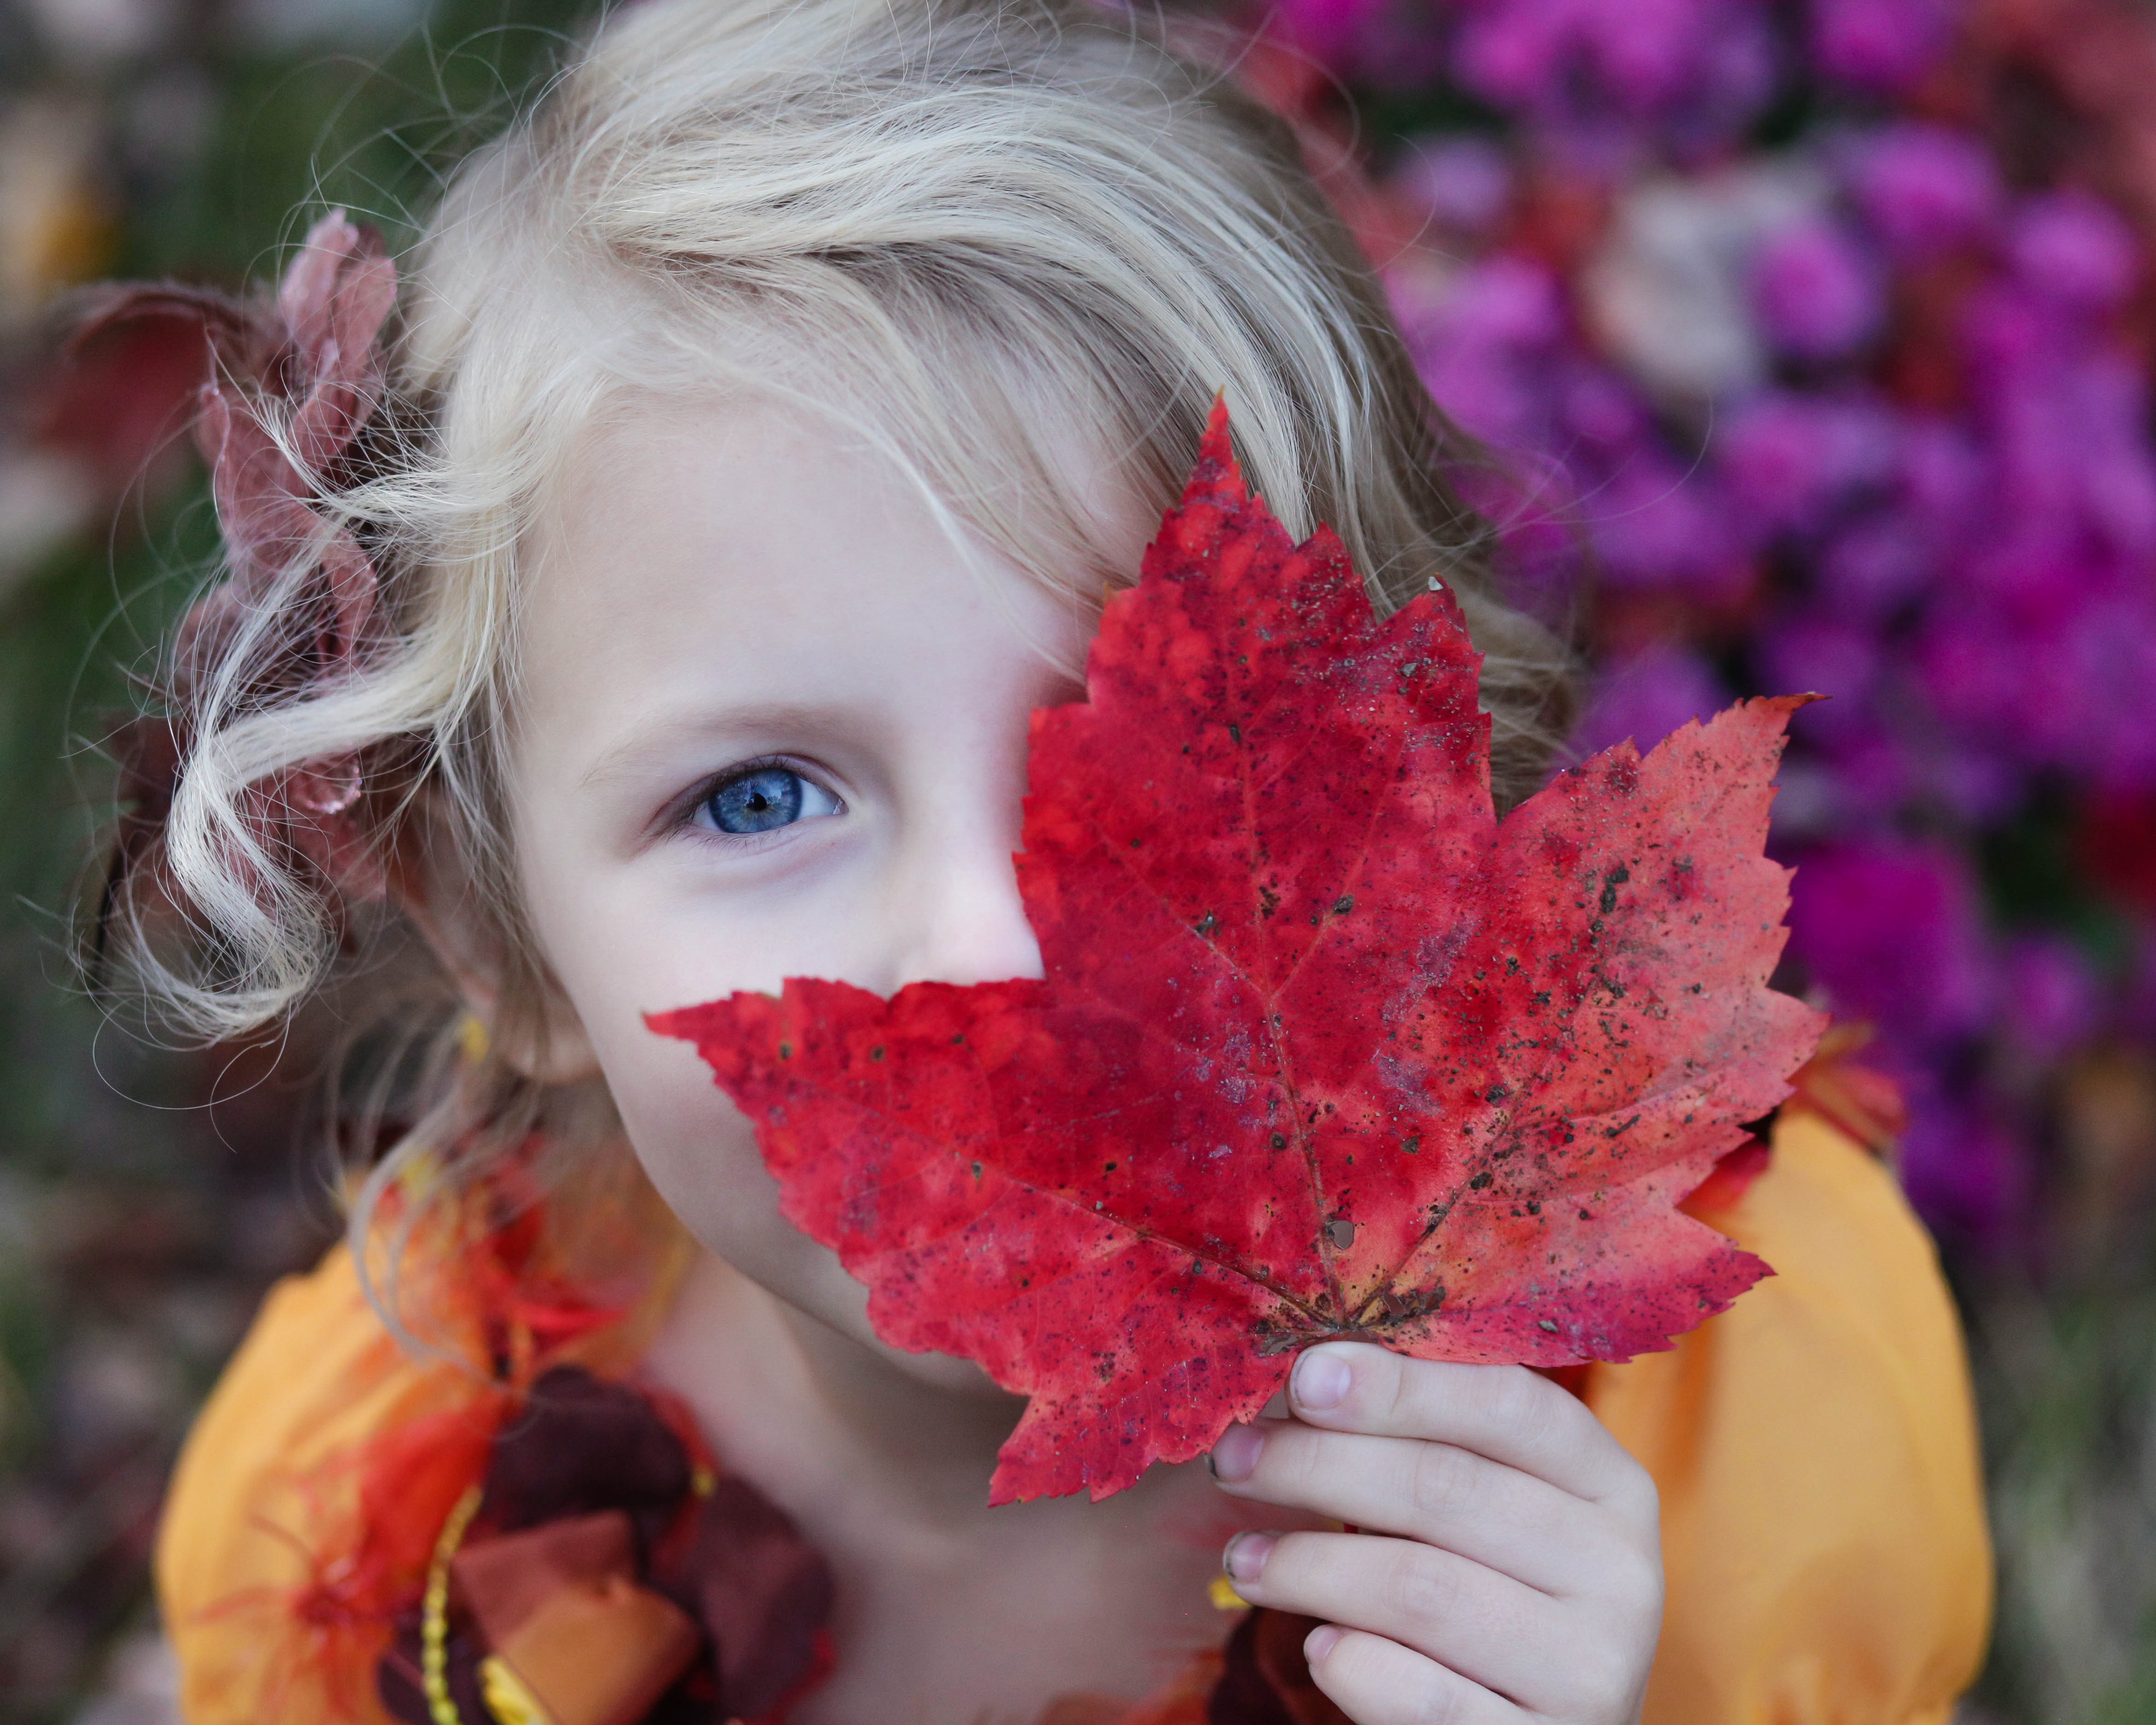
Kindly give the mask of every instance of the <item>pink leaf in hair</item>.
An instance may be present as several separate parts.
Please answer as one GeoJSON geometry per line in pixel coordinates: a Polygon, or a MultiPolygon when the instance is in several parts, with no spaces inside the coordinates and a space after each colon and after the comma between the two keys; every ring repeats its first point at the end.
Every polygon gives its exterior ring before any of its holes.
{"type": "Polygon", "coordinates": [[[357,227],[339,210],[317,222],[281,286],[277,304],[285,321],[300,402],[290,429],[294,448],[301,462],[317,473],[344,452],[380,404],[384,372],[376,338],[394,304],[395,274],[377,234],[357,227]]]}
{"type": "MultiPolygon", "coordinates": [[[[396,272],[379,237],[335,211],[315,224],[272,301],[247,301],[208,290],[168,285],[109,290],[92,304],[76,340],[134,317],[182,317],[198,321],[207,341],[209,375],[201,391],[195,438],[211,470],[213,498],[229,551],[230,578],[193,607],[178,632],[177,692],[183,710],[208,670],[221,665],[285,578],[300,578],[304,589],[285,596],[247,655],[244,680],[254,692],[298,697],[356,672],[374,630],[377,580],[371,561],[354,533],[315,506],[320,493],[347,480],[338,466],[382,403],[387,373],[379,336],[395,304],[396,272]]],[[[382,880],[354,813],[365,791],[360,757],[351,752],[285,769],[250,789],[251,820],[360,896],[377,895],[382,880]]],[[[141,819],[161,820],[170,798],[134,786],[141,819]]],[[[182,710],[167,727],[183,739],[193,719],[182,710]]],[[[169,770],[176,782],[182,752],[175,743],[169,770]]]]}

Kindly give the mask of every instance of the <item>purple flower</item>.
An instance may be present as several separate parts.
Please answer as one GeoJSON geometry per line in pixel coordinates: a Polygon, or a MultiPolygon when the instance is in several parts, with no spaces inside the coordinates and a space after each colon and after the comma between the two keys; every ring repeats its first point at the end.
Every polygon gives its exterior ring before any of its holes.
{"type": "Polygon", "coordinates": [[[1572,739],[1572,751],[1583,757],[1630,738],[1643,753],[1689,720],[1708,718],[1730,703],[1732,696],[1712,666],[1699,655],[1681,646],[1665,642],[1610,663],[1600,670],[1589,704],[1572,739]]]}
{"type": "Polygon", "coordinates": [[[1965,427],[1940,418],[1910,417],[1902,419],[1900,431],[1901,488],[1915,529],[1937,542],[1949,541],[1965,530],[1990,480],[1984,453],[1965,427]]]}
{"type": "Polygon", "coordinates": [[[1558,360],[1568,330],[1558,282],[1543,265],[1500,254],[1462,270],[1440,299],[1410,301],[1395,287],[1394,301],[1424,382],[1438,404],[1475,435],[1510,449],[1547,450],[1553,364],[1558,360]]]}
{"type": "Polygon", "coordinates": [[[2058,937],[2022,936],[2010,942],[2001,957],[2000,980],[2005,1031],[2014,1053],[2039,1063],[2049,1064],[2097,1029],[2102,1009],[2097,983],[2076,945],[2058,937]]]}
{"type": "Polygon", "coordinates": [[[1793,890],[1790,951],[1804,963],[1839,1015],[1871,1021],[1892,1045],[1914,1055],[1942,1051],[1984,1028],[1993,991],[1984,935],[1978,917],[1974,890],[1963,856],[1944,847],[1884,839],[1824,847],[1800,859],[1793,890]]]}
{"type": "Polygon", "coordinates": [[[1557,405],[1558,421],[1563,429],[1594,454],[1609,459],[1622,459],[1650,436],[1649,417],[1637,394],[1614,372],[1598,367],[1582,368],[1564,381],[1557,405]]]}
{"type": "Polygon", "coordinates": [[[1735,136],[1771,100],[1777,76],[1774,42],[1763,0],[1466,0],[1453,51],[1452,69],[1463,86],[1496,106],[1519,116],[1563,157],[1604,170],[1625,167],[1641,144],[1662,144],[1681,156],[1698,155],[1735,136]]]}
{"type": "Polygon", "coordinates": [[[1872,631],[1851,620],[1821,610],[1784,612],[1764,624],[1755,639],[1761,687],[1772,693],[1815,693],[1829,698],[1803,710],[1796,717],[1799,733],[1830,744],[1838,735],[1856,740],[1869,726],[1868,705],[1881,670],[1882,644],[1872,631]]]}
{"type": "Polygon", "coordinates": [[[1911,1119],[1897,1156],[1902,1183],[1912,1205],[1943,1240],[1986,1258],[2002,1258],[2025,1244],[2029,1227],[2032,1158],[2024,1138],[2006,1122],[2005,1106],[1993,1100],[1941,1093],[1936,1086],[1912,1085],[1911,1119]]]}
{"type": "Polygon", "coordinates": [[[1806,739],[1824,743],[1820,758],[1829,769],[1826,814],[1829,829],[1844,832],[1886,830],[1925,787],[1924,764],[1903,737],[1887,726],[1874,705],[1868,702],[1806,709],[1807,713],[1833,716],[1834,722],[1823,740],[1818,720],[1805,724],[1806,739]]]}
{"type": "Polygon", "coordinates": [[[1821,596],[1845,615],[1872,626],[1921,593],[1932,576],[1938,546],[1912,510],[1900,508],[1883,511],[1855,521],[1830,540],[1819,555],[1815,577],[1821,596]]]}
{"type": "Polygon", "coordinates": [[[1913,121],[1888,126],[1851,146],[1846,168],[1851,194],[1866,221],[1895,256],[1905,261],[1922,261],[1953,247],[1983,239],[1996,226],[2005,193],[1994,162],[1979,141],[1966,134],[1913,121]]]}
{"type": "Polygon", "coordinates": [[[2076,311],[2102,313],[2117,308],[2131,292],[2139,273],[2136,245],[2125,221],[2105,203],[2084,193],[2067,190],[2031,199],[2015,219],[2009,247],[2018,276],[2033,290],[2076,311]]]}
{"type": "Polygon", "coordinates": [[[1890,92],[1904,89],[1931,69],[1949,44],[1963,9],[1962,0],[1812,0],[1811,54],[1819,70],[1829,79],[1868,90],[1890,92]]]}
{"type": "Polygon", "coordinates": [[[1942,746],[1936,745],[1924,762],[1924,776],[1929,796],[1968,827],[1974,829],[1990,827],[2010,817],[2026,798],[2029,777],[2006,752],[1995,747],[1971,746],[1965,734],[1942,746]]]}
{"type": "Polygon", "coordinates": [[[1665,450],[1645,445],[1584,495],[1582,506],[1604,574],[1614,588],[1682,589],[1708,598],[1727,597],[1742,589],[1750,575],[1750,551],[1738,530],[1735,514],[1709,474],[1687,470],[1665,450]]]}
{"type": "Polygon", "coordinates": [[[1883,321],[1885,304],[1878,270],[1853,235],[1842,225],[1822,216],[1794,223],[1764,239],[1753,261],[1752,289],[1754,307],[1763,333],[1780,352],[1799,361],[1824,362],[1847,357],[1878,332],[1883,321]]]}
{"type": "Polygon", "coordinates": [[[1754,397],[1730,413],[1711,445],[1717,465],[1737,506],[1774,531],[1815,523],[1869,487],[1882,485],[1896,466],[1897,429],[1892,417],[1873,403],[1857,398],[1828,399],[1784,392],[1768,392],[1754,397]]]}
{"type": "Polygon", "coordinates": [[[1279,0],[1273,9],[1281,36],[1291,44],[1328,68],[1342,69],[1353,59],[1357,39],[1378,8],[1379,0],[1279,0]]]}
{"type": "Polygon", "coordinates": [[[1441,226],[1463,234],[1479,234],[1492,228],[1505,213],[1512,196],[1513,171],[1509,157],[1497,144],[1479,136],[1465,135],[1429,138],[1410,146],[1388,182],[1393,189],[1441,226]]]}

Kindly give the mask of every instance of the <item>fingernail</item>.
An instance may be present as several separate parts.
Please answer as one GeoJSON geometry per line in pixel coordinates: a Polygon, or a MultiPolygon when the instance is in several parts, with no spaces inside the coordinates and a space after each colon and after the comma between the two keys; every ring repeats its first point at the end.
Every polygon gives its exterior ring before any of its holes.
{"type": "Polygon", "coordinates": [[[1240,1584],[1255,1582],[1260,1578],[1270,1553],[1277,1543],[1277,1536],[1265,1532],[1244,1532],[1230,1539],[1223,1554],[1223,1567],[1232,1581],[1240,1584]]]}
{"type": "Polygon", "coordinates": [[[1340,1640],[1343,1632],[1338,1626],[1324,1625],[1312,1630],[1306,1638],[1304,1645],[1306,1664],[1313,1667],[1320,1664],[1340,1640]]]}
{"type": "Polygon", "coordinates": [[[1336,1354],[1315,1349],[1301,1355],[1291,1377],[1291,1396],[1299,1405],[1316,1411],[1336,1408],[1346,1397],[1352,1378],[1351,1368],[1336,1354]]]}
{"type": "Polygon", "coordinates": [[[1254,1471],[1263,1442],[1263,1434],[1250,1425],[1232,1425],[1213,1449],[1208,1461],[1216,1479],[1227,1483],[1238,1483],[1248,1478],[1254,1471]]]}

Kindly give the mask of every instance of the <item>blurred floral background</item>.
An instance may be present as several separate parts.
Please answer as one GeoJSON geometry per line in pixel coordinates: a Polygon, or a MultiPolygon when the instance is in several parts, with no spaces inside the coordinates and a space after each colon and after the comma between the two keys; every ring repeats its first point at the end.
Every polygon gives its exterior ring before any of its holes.
{"type": "MultiPolygon", "coordinates": [[[[1799,868],[1789,981],[1875,1029],[1866,1058],[1902,1085],[1910,1122],[1894,1153],[1964,1301],[1983,1404],[2002,1587],[1996,1644],[1968,1725],[2102,1725],[2156,1720],[2156,6],[2145,0],[1283,0],[1270,13],[1237,11],[1243,76],[1291,117],[1387,280],[1432,393],[1491,451],[1460,476],[1502,529],[1499,559],[1516,594],[1579,636],[1596,668],[1578,747],[1661,734],[1746,692],[1817,690],[1783,773],[1778,847],[1799,868]]],[[[100,746],[160,630],[198,578],[214,527],[181,426],[199,354],[152,327],[61,361],[53,341],[69,287],[109,274],[234,283],[271,272],[311,206],[342,202],[399,237],[439,167],[502,118],[593,8],[578,0],[0,0],[0,1719],[162,1725],[173,1717],[144,1571],[162,1479],[187,1418],[270,1277],[306,1262],[335,1230],[308,1103],[334,1028],[328,1010],[275,1045],[159,1054],[103,1025],[69,969],[67,911],[111,793],[100,746]]]]}

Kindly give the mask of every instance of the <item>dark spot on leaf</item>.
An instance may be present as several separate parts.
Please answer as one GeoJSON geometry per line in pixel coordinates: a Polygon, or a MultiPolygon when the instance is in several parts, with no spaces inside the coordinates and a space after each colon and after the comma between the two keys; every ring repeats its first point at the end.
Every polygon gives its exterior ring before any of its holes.
{"type": "Polygon", "coordinates": [[[1478,1173],[1469,1183],[1471,1189],[1479,1190],[1487,1188],[1492,1183],[1493,1177],[1490,1171],[1486,1169],[1478,1173]]]}
{"type": "Polygon", "coordinates": [[[1276,1150],[1285,1148],[1287,1142],[1284,1135],[1275,1132],[1270,1137],[1270,1147],[1276,1150]]]}
{"type": "Polygon", "coordinates": [[[1328,1240],[1335,1250],[1346,1250],[1353,1245],[1355,1231],[1355,1224],[1345,1219],[1336,1219],[1328,1224],[1326,1230],[1328,1240]]]}
{"type": "Polygon", "coordinates": [[[1486,1094],[1486,1100],[1494,1103],[1506,1099],[1511,1093],[1508,1087],[1502,1082],[1492,1086],[1486,1094]]]}
{"type": "Polygon", "coordinates": [[[1343,895],[1332,905],[1332,914],[1337,916],[1347,914],[1353,910],[1355,901],[1351,895],[1343,895]]]}
{"type": "Polygon", "coordinates": [[[1416,1134],[1409,1134],[1402,1140],[1402,1148],[1407,1153],[1412,1155],[1419,1153],[1419,1137],[1416,1134]]]}
{"type": "Polygon", "coordinates": [[[793,1045],[790,1042],[782,1041],[778,1046],[778,1054],[781,1060],[790,1060],[793,1053],[793,1045]]]}
{"type": "Polygon", "coordinates": [[[1242,741],[1241,735],[1239,725],[1231,722],[1228,727],[1232,741],[1238,744],[1242,741]]]}
{"type": "Polygon", "coordinates": [[[1193,928],[1200,937],[1209,937],[1217,927],[1217,920],[1214,915],[1209,911],[1193,928]]]}
{"type": "Polygon", "coordinates": [[[876,1045],[870,1050],[870,1059],[873,1061],[882,1061],[886,1056],[886,1048],[882,1045],[876,1045]]]}

